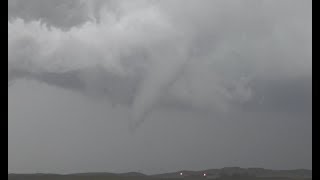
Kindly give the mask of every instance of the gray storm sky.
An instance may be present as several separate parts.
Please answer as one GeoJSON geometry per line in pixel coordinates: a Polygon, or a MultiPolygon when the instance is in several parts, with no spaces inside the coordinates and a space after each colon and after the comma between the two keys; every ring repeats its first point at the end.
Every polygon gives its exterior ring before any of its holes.
{"type": "Polygon", "coordinates": [[[116,172],[139,171],[150,174],[184,169],[195,170],[232,166],[283,169],[312,168],[312,31],[311,0],[199,0],[116,0],[55,0],[8,0],[8,130],[9,172],[22,173],[44,172],[53,173],[94,172],[101,171],[116,172]]]}

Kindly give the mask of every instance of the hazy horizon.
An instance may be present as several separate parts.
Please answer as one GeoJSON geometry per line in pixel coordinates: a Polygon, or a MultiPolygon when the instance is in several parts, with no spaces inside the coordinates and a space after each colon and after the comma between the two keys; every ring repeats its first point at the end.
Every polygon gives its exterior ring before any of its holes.
{"type": "Polygon", "coordinates": [[[48,174],[67,175],[82,174],[89,173],[112,173],[116,174],[129,173],[140,173],[146,175],[158,175],[170,173],[184,172],[187,171],[201,172],[205,172],[209,170],[220,170],[226,168],[232,168],[251,169],[261,169],[279,171],[288,171],[303,170],[312,171],[312,169],[306,169],[302,168],[298,169],[272,169],[257,167],[243,167],[229,166],[231,167],[216,168],[198,169],[191,170],[189,169],[179,169],[175,171],[168,171],[153,173],[144,173],[140,171],[132,171],[118,172],[100,171],[81,172],[62,173],[38,172],[33,172],[35,173],[30,172],[26,173],[14,173],[8,172],[8,174],[48,174]]]}
{"type": "Polygon", "coordinates": [[[312,0],[118,0],[8,0],[8,173],[60,173],[64,174],[86,172],[138,172],[153,174],[183,170],[198,170],[228,167],[279,169],[312,169],[312,0]]]}

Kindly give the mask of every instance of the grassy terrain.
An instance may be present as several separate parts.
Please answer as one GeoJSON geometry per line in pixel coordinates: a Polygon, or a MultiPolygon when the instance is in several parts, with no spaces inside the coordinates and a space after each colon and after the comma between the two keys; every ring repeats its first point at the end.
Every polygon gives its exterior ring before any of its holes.
{"type": "MultiPolygon", "coordinates": [[[[176,180],[187,179],[185,180],[210,179],[208,178],[199,177],[185,178],[158,178],[147,176],[125,176],[127,177],[116,175],[8,175],[8,180],[164,180],[162,179],[176,180]]],[[[299,179],[293,178],[295,179],[285,178],[265,178],[249,177],[251,178],[245,177],[226,177],[222,178],[215,179],[217,180],[312,180],[310,179],[299,179]]]]}
{"type": "Polygon", "coordinates": [[[312,170],[301,169],[291,170],[272,170],[260,168],[251,168],[229,167],[219,169],[210,169],[199,171],[182,171],[167,173],[151,175],[150,176],[140,173],[136,172],[118,173],[99,172],[89,173],[81,173],[64,175],[54,174],[8,174],[8,180],[161,180],[165,179],[172,180],[180,180],[184,179],[189,180],[196,180],[213,179],[208,176],[219,175],[219,178],[215,178],[215,180],[312,180],[312,170]],[[204,173],[208,175],[207,177],[203,177],[204,173]],[[179,176],[181,172],[184,176],[179,176]],[[310,177],[308,178],[302,178],[304,177],[310,177]]]}

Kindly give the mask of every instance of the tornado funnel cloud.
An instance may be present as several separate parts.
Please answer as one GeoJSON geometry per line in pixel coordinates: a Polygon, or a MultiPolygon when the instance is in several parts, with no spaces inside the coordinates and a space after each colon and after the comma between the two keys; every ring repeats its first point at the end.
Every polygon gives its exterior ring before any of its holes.
{"type": "Polygon", "coordinates": [[[83,22],[77,26],[64,22],[72,27],[59,27],[55,18],[50,20],[40,19],[26,20],[21,17],[11,17],[8,21],[8,88],[12,87],[17,80],[22,79],[32,80],[67,89],[96,98],[105,100],[115,108],[122,106],[128,109],[130,124],[130,129],[135,129],[152,116],[157,107],[176,107],[182,109],[205,111],[225,112],[234,106],[247,103],[253,100],[256,93],[252,84],[260,79],[270,79],[282,77],[298,77],[307,76],[312,68],[312,32],[310,3],[294,1],[288,10],[287,3],[275,3],[276,1],[237,1],[236,3],[228,1],[207,1],[203,4],[196,1],[128,1],[124,0],[114,1],[102,1],[83,1],[83,22]]]}

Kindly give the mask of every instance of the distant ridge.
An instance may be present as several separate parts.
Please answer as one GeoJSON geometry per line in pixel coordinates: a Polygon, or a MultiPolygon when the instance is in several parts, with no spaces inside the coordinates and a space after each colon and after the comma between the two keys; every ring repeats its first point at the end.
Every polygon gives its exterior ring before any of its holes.
{"type": "Polygon", "coordinates": [[[312,179],[312,170],[303,169],[287,170],[275,170],[260,168],[251,168],[229,167],[225,167],[220,169],[211,169],[196,171],[192,171],[184,170],[175,172],[159,174],[151,175],[146,175],[142,173],[138,172],[116,173],[100,172],[96,172],[65,174],[66,175],[58,174],[46,174],[42,173],[30,174],[8,174],[8,180],[26,179],[37,179],[41,178],[45,179],[51,179],[73,177],[79,177],[80,179],[86,177],[113,178],[128,178],[126,177],[135,178],[143,178],[141,179],[150,178],[181,178],[180,173],[183,173],[183,176],[190,176],[192,177],[203,176],[204,172],[208,176],[230,175],[239,174],[245,174],[250,175],[255,177],[268,178],[281,178],[304,179],[312,179]]]}
{"type": "Polygon", "coordinates": [[[181,172],[187,176],[187,175],[194,176],[199,176],[205,173],[208,175],[219,175],[223,174],[227,175],[240,174],[246,174],[251,175],[257,177],[276,177],[297,178],[312,178],[312,170],[303,169],[287,170],[275,170],[260,168],[250,168],[230,167],[223,167],[225,168],[217,169],[211,169],[196,171],[192,171],[184,170],[176,172],[160,174],[153,175],[154,177],[169,178],[176,178],[180,176],[180,172],[181,172]]]}

